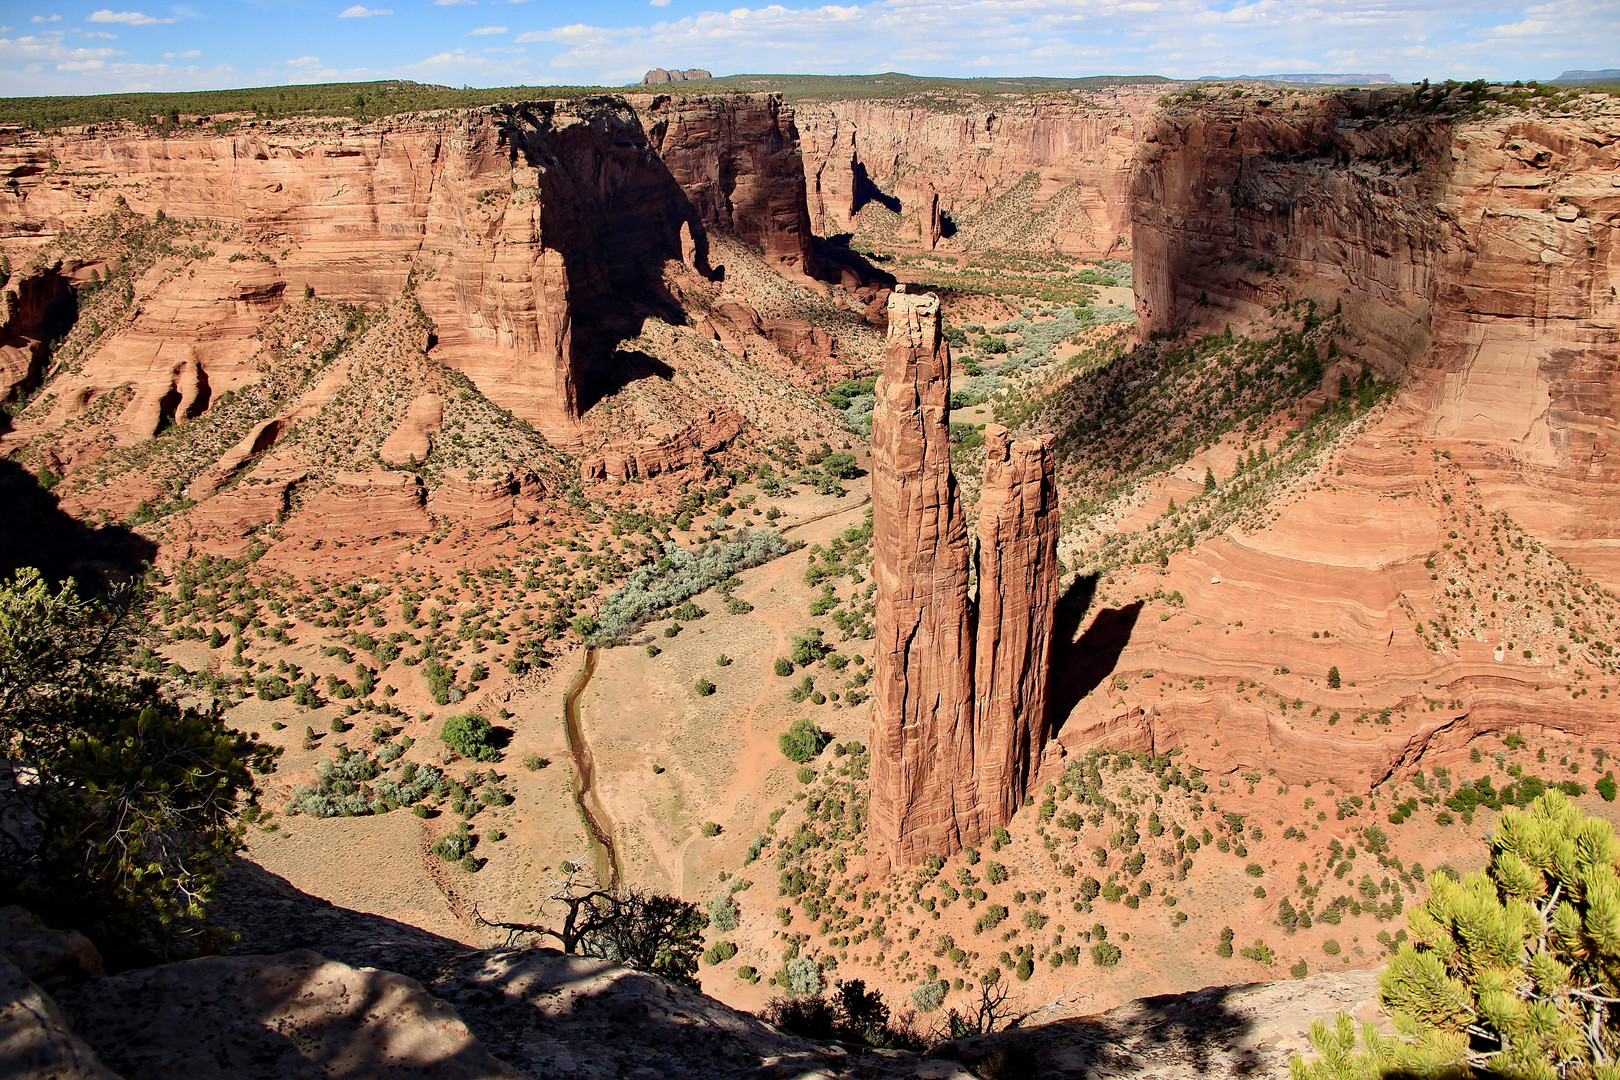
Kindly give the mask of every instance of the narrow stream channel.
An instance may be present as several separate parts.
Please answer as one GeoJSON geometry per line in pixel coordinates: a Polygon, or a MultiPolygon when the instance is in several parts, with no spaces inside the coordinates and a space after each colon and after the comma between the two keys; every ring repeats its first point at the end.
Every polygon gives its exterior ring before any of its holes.
{"type": "Polygon", "coordinates": [[[577,777],[576,797],[583,819],[594,842],[598,879],[616,890],[621,880],[620,864],[613,838],[611,821],[594,790],[594,764],[580,723],[579,701],[597,667],[599,649],[592,647],[587,649],[582,667],[570,685],[565,700],[565,722],[567,738],[577,777]]]}

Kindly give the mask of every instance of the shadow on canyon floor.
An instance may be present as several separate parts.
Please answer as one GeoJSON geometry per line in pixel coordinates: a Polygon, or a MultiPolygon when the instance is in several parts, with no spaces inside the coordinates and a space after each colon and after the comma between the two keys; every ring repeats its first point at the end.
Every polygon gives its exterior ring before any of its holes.
{"type": "Polygon", "coordinates": [[[596,404],[618,392],[631,383],[650,378],[657,378],[667,382],[673,379],[675,372],[667,363],[638,350],[616,349],[605,366],[592,369],[582,383],[579,396],[579,410],[582,415],[596,404]]]}
{"type": "Polygon", "coordinates": [[[1130,638],[1143,606],[1141,601],[1100,611],[1077,640],[1076,635],[1089,612],[1095,596],[1098,580],[1097,575],[1084,575],[1076,578],[1059,599],[1054,620],[1052,670],[1052,737],[1056,738],[1071,710],[1111,675],[1130,638]]]}
{"type": "Polygon", "coordinates": [[[1143,999],[1112,1014],[1071,1018],[1016,1031],[1012,1035],[1035,1066],[1028,1075],[1050,1080],[1099,1076],[1166,1075],[1170,1076],[1245,1075],[1260,1068],[1271,1055],[1261,1048],[1244,1046],[1257,1024],[1249,1012],[1233,1007],[1233,1000],[1255,984],[1208,988],[1191,994],[1163,995],[1143,999]]]}
{"type": "Polygon", "coordinates": [[[91,527],[59,509],[57,497],[39,483],[39,479],[14,461],[0,460],[0,575],[9,578],[20,566],[38,567],[46,577],[57,582],[71,575],[86,588],[101,589],[114,582],[139,576],[156,553],[156,544],[123,526],[91,527]]]}

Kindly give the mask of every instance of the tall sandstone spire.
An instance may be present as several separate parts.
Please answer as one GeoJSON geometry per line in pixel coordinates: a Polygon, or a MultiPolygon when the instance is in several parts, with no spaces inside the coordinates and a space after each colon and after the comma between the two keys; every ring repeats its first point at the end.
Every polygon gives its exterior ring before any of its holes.
{"type": "Polygon", "coordinates": [[[991,828],[1005,824],[1019,806],[1046,735],[1050,641],[1057,590],[1057,507],[1052,439],[1016,443],[999,425],[986,431],[987,458],[981,498],[979,604],[969,596],[970,556],[966,526],[949,460],[949,359],[936,296],[904,293],[902,286],[890,297],[888,344],[873,417],[872,458],[876,648],[868,852],[872,872],[882,875],[981,841],[991,828]]]}
{"type": "Polygon", "coordinates": [[[888,344],[872,420],[872,456],[876,653],[868,851],[874,870],[885,872],[905,866],[930,853],[953,850],[976,841],[982,831],[973,759],[973,616],[968,594],[970,553],[966,526],[949,463],[949,352],[942,337],[938,297],[905,293],[897,289],[888,302],[888,344]]]}
{"type": "Polygon", "coordinates": [[[1015,442],[1006,428],[991,424],[985,432],[986,457],[979,506],[978,616],[975,687],[976,693],[975,752],[979,791],[990,827],[1007,824],[1021,803],[1048,730],[1051,637],[1058,592],[1057,549],[1058,526],[1054,436],[1015,442]]]}

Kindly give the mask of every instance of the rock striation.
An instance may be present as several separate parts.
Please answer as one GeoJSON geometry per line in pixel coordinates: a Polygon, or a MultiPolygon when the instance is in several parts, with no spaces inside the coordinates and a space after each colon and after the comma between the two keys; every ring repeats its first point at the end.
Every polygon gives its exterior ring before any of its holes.
{"type": "Polygon", "coordinates": [[[1051,638],[1058,596],[1057,542],[1059,530],[1055,466],[1055,436],[1015,441],[1008,430],[992,423],[985,431],[986,455],[978,518],[978,618],[975,665],[977,763],[981,794],[992,826],[1006,824],[1020,805],[1041,752],[1049,709],[1051,638]]]}
{"type": "Polygon", "coordinates": [[[39,384],[48,352],[48,341],[63,332],[72,323],[76,304],[71,284],[58,265],[27,274],[16,275],[0,289],[0,405],[8,404],[39,384]]]}
{"type": "Polygon", "coordinates": [[[1048,669],[1057,592],[1057,509],[1054,440],[1016,441],[999,425],[987,432],[988,456],[981,499],[978,602],[970,597],[972,561],[964,515],[949,462],[949,353],[942,334],[938,298],[905,292],[901,286],[890,298],[888,344],[873,415],[872,460],[876,650],[868,852],[873,870],[881,875],[979,842],[991,829],[1005,824],[1022,801],[1031,768],[1047,738],[1048,669]]]}
{"type": "Polygon", "coordinates": [[[712,409],[703,419],[665,437],[649,437],[634,442],[610,441],[600,453],[586,458],[580,464],[580,479],[585,482],[647,478],[699,464],[734,440],[746,426],[746,418],[731,408],[712,409]]]}
{"type": "Polygon", "coordinates": [[[1137,157],[1132,200],[1137,307],[1143,333],[1250,320],[1284,297],[1308,296],[1327,309],[1339,308],[1359,339],[1358,351],[1383,373],[1407,383],[1399,403],[1410,434],[1436,440],[1478,477],[1494,508],[1507,511],[1606,582],[1620,581],[1620,550],[1612,542],[1620,459],[1608,450],[1620,436],[1614,388],[1620,378],[1614,220],[1620,209],[1620,105],[1598,95],[1563,113],[1434,111],[1403,89],[1366,89],[1303,96],[1296,104],[1249,95],[1163,109],[1148,124],[1137,157]]]}
{"type": "Polygon", "coordinates": [[[871,742],[869,858],[879,872],[913,864],[926,854],[949,852],[976,841],[985,829],[974,769],[973,690],[973,611],[969,596],[970,553],[966,525],[949,459],[949,351],[942,335],[939,300],[934,296],[897,291],[890,297],[888,342],[872,420],[873,575],[876,584],[874,709],[871,742]]]}
{"type": "Polygon", "coordinates": [[[794,110],[775,95],[659,95],[648,99],[632,98],[645,126],[649,143],[696,211],[704,227],[726,229],[762,249],[768,262],[787,275],[806,279],[814,274],[810,216],[794,110]]]}
{"type": "MultiPolygon", "coordinates": [[[[615,385],[614,348],[652,317],[683,325],[686,317],[665,271],[706,275],[709,231],[733,230],[785,272],[802,277],[813,270],[802,168],[792,110],[772,95],[637,98],[645,114],[621,96],[523,102],[432,115],[391,117],[335,130],[252,124],[229,136],[205,131],[161,137],[117,127],[50,134],[0,132],[0,170],[15,179],[0,191],[0,254],[25,267],[43,242],[115,211],[239,225],[252,249],[210,262],[207,273],[175,275],[161,266],[126,324],[112,329],[83,369],[87,397],[124,384],[136,388],[120,439],[137,442],[183,412],[253,380],[254,335],[264,314],[307,289],[324,298],[359,304],[386,303],[407,287],[433,326],[432,357],[470,377],[482,393],[564,445],[576,444],[578,415],[615,385]]],[[[0,301],[0,400],[36,385],[44,346],[72,292],[62,271],[16,274],[0,301]]]]}
{"type": "Polygon", "coordinates": [[[811,223],[818,236],[845,233],[881,235],[884,248],[1055,250],[1084,258],[1123,257],[1129,252],[1131,164],[1137,139],[1159,91],[1123,88],[1081,95],[1043,95],[1017,100],[959,103],[943,109],[915,100],[864,100],[803,102],[796,105],[797,126],[802,136],[811,223]]]}

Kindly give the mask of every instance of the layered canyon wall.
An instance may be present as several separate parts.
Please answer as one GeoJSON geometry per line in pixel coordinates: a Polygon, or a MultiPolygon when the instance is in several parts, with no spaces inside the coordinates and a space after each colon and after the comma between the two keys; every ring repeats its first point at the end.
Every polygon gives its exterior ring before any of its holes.
{"type": "Polygon", "coordinates": [[[981,842],[991,829],[1007,824],[1021,802],[1047,733],[1050,647],[1057,594],[1057,509],[1054,440],[1014,441],[1006,430],[992,424],[986,435],[988,454],[980,503],[977,602],[970,596],[970,552],[966,525],[949,459],[949,360],[937,297],[896,291],[889,300],[889,340],[873,416],[872,459],[876,649],[868,853],[875,872],[883,874],[981,842]]]}
{"type": "Polygon", "coordinates": [[[1620,460],[1608,452],[1620,433],[1620,245],[1620,103],[1601,95],[1582,97],[1566,111],[1434,109],[1401,88],[1320,95],[1247,95],[1169,108],[1154,114],[1139,150],[1132,196],[1137,305],[1143,333],[1250,320],[1281,299],[1307,295],[1329,310],[1342,305],[1359,356],[1405,383],[1399,404],[1410,431],[1437,440],[1482,481],[1494,505],[1529,523],[1577,564],[1619,584],[1620,460]]]}
{"type": "Polygon", "coordinates": [[[1159,89],[1125,88],[1111,91],[980,102],[893,100],[805,102],[796,109],[803,144],[811,226],[818,235],[881,235],[886,244],[903,249],[946,248],[1053,251],[1086,258],[1120,257],[1129,251],[1131,161],[1143,121],[1159,95],[1159,89]]]}
{"type": "MultiPolygon", "coordinates": [[[[82,230],[115,209],[234,224],[243,247],[224,277],[188,275],[168,282],[133,326],[99,349],[71,397],[83,400],[125,383],[164,397],[185,367],[223,391],[246,381],[257,309],[308,289],[333,300],[384,303],[409,286],[435,327],[434,358],[468,375],[488,397],[566,445],[596,383],[612,383],[612,349],[649,317],[685,320],[664,276],[671,263],[707,275],[707,229],[726,228],[760,246],[778,267],[801,276],[811,269],[802,172],[791,115],[774,96],[758,95],[652,102],[647,120],[620,97],[528,103],[338,126],[265,123],[228,136],[201,132],[160,137],[119,128],[45,136],[11,134],[0,141],[0,169],[13,179],[0,193],[0,249],[20,268],[43,242],[82,230]]],[[[143,400],[131,405],[131,416],[159,413],[143,400]]],[[[93,267],[68,266],[65,273],[87,275],[93,267]]]]}

